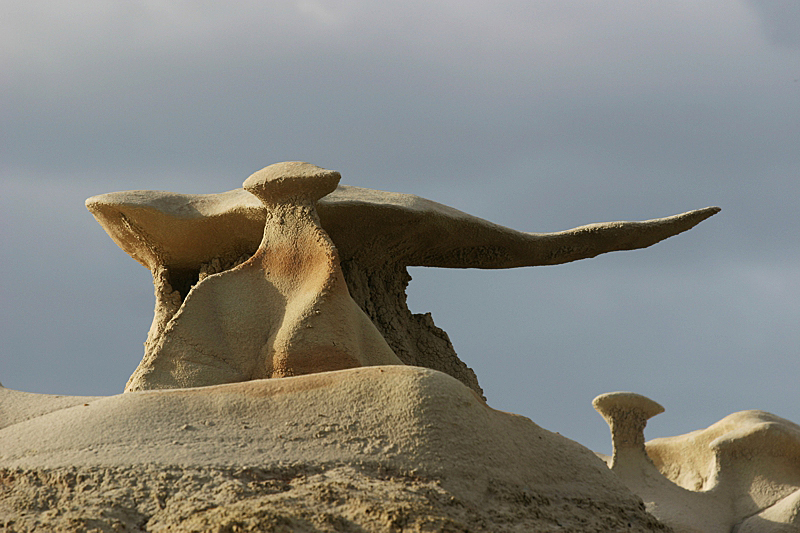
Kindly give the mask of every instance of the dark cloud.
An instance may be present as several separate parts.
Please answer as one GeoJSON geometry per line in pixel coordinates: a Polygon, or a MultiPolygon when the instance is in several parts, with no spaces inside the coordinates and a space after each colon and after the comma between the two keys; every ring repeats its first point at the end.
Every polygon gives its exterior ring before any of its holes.
{"type": "Polygon", "coordinates": [[[794,49],[800,49],[800,4],[792,0],[748,0],[748,4],[752,7],[758,16],[765,34],[770,42],[778,46],[794,49]]]}
{"type": "MultiPolygon", "coordinates": [[[[686,43],[664,43],[657,30],[654,37],[641,36],[641,9],[604,14],[623,18],[597,27],[597,9],[560,9],[547,3],[535,9],[513,4],[508,8],[455,9],[413,4],[405,9],[394,3],[374,11],[352,3],[337,11],[320,2],[304,2],[295,10],[286,2],[269,9],[248,5],[243,16],[205,6],[192,12],[146,9],[141,4],[91,17],[69,31],[62,26],[42,28],[49,41],[35,48],[34,57],[54,55],[59,59],[26,62],[12,55],[13,79],[5,98],[12,137],[6,164],[29,160],[37,146],[47,145],[51,150],[36,155],[42,168],[156,168],[193,166],[220,171],[261,154],[310,153],[324,157],[345,154],[347,160],[393,157],[398,164],[435,172],[437,160],[469,166],[549,149],[634,159],[647,159],[651,165],[669,164],[671,155],[699,145],[707,130],[730,131],[731,111],[719,95],[740,91],[732,71],[710,80],[702,52],[687,53],[686,43]],[[637,38],[645,43],[644,48],[627,46],[637,38]],[[180,21],[173,29],[161,19],[180,21]],[[655,153],[647,153],[647,146],[662,147],[655,153]]],[[[710,159],[726,148],[704,143],[710,159]]],[[[770,121],[769,113],[752,121],[770,121]]]]}

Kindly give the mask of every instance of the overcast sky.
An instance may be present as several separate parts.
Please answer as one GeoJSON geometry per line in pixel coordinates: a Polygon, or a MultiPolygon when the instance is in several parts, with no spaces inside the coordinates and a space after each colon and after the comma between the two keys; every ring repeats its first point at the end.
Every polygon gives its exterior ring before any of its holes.
{"type": "Polygon", "coordinates": [[[724,211],[690,231],[645,250],[615,253],[567,265],[500,271],[413,269],[408,299],[413,312],[432,312],[436,323],[448,332],[459,355],[476,371],[492,407],[522,414],[595,450],[610,452],[608,428],[590,405],[596,394],[628,389],[658,400],[667,411],[650,421],[646,437],[674,435],[705,427],[734,411],[758,408],[800,423],[800,241],[797,204],[800,184],[800,3],[795,0],[590,1],[560,0],[403,1],[321,0],[227,2],[158,0],[41,2],[0,0],[0,99],[2,127],[0,155],[0,380],[6,387],[32,392],[90,395],[118,394],[141,358],[154,303],[149,272],[117,247],[82,205],[86,197],[116,190],[151,189],[208,194],[237,188],[252,172],[277,161],[302,160],[342,172],[342,184],[417,194],[521,231],[555,231],[593,222],[655,218],[716,204],[724,211]]]}

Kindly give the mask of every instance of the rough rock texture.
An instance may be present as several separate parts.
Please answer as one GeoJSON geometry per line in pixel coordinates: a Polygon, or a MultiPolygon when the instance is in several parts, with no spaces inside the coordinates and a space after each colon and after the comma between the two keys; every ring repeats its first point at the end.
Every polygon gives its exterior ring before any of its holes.
{"type": "Polygon", "coordinates": [[[0,528],[8,532],[49,531],[97,531],[120,532],[161,531],[201,532],[402,532],[540,532],[563,531],[621,532],[670,531],[633,504],[627,509],[588,499],[566,500],[569,510],[565,512],[565,500],[544,497],[523,488],[490,486],[482,503],[462,498],[443,488],[440,481],[409,472],[393,471],[375,463],[354,466],[290,466],[282,468],[188,468],[145,466],[126,468],[63,468],[43,470],[0,470],[0,528]]]}
{"type": "MultiPolygon", "coordinates": [[[[411,195],[337,186],[340,174],[298,161],[269,166],[248,178],[243,189],[217,195],[185,195],[137,190],[89,198],[86,205],[121,248],[152,271],[157,304],[143,359],[122,395],[101,398],[36,395],[0,388],[0,526],[5,531],[494,531],[669,531],[624,484],[660,495],[652,511],[673,510],[714,522],[723,512],[752,510],[741,531],[772,531],[763,524],[795,525],[800,498],[788,460],[796,462],[796,431],[770,419],[740,438],[739,426],[715,458],[722,466],[716,472],[729,492],[701,501],[662,476],[648,457],[643,438],[644,423],[661,407],[635,394],[609,395],[596,403],[613,428],[615,449],[612,470],[588,450],[521,417],[489,409],[473,372],[458,358],[448,338],[427,315],[412,315],[406,304],[407,266],[498,268],[560,264],[612,251],[642,248],[686,230],[719,211],[713,207],[657,220],[590,225],[552,234],[519,233],[411,195]],[[764,449],[776,453],[741,475],[723,467],[741,456],[765,459],[764,449]],[[725,507],[707,515],[697,514],[708,501],[725,507]]],[[[681,453],[681,446],[661,446],[659,460],[677,482],[698,477],[669,456],[681,453]]]]}
{"type": "Polygon", "coordinates": [[[628,392],[616,392],[601,395],[595,398],[592,403],[594,408],[601,414],[610,427],[612,437],[613,453],[610,466],[612,470],[624,469],[629,461],[626,456],[633,455],[635,461],[643,457],[648,458],[645,449],[644,431],[648,419],[664,411],[663,406],[639,394],[628,392]]]}
{"type": "Polygon", "coordinates": [[[631,393],[612,393],[597,397],[593,403],[611,426],[614,454],[609,466],[632,491],[644,499],[649,512],[678,531],[689,533],[779,533],[800,532],[800,426],[771,414],[760,411],[746,411],[733,414],[707,428],[681,436],[655,439],[645,444],[643,432],[647,419],[663,411],[660,405],[642,396],[631,393]]]}
{"type": "MultiPolygon", "coordinates": [[[[265,378],[282,377],[371,365],[402,364],[370,320],[350,297],[335,246],[320,226],[314,203],[337,187],[340,174],[303,163],[285,163],[270,166],[247,179],[244,187],[265,204],[266,216],[263,237],[254,255],[240,264],[217,273],[217,264],[203,265],[198,274],[198,282],[190,289],[182,303],[174,293],[156,311],[157,316],[147,340],[145,357],[129,380],[125,391],[201,386],[265,378]]],[[[165,276],[160,275],[156,285],[161,301],[170,293],[165,276]]]]}
{"type": "Polygon", "coordinates": [[[451,375],[483,396],[483,392],[473,371],[457,355],[447,333],[435,325],[431,314],[413,314],[407,306],[405,290],[411,278],[404,266],[395,264],[369,268],[362,266],[355,258],[342,262],[342,268],[351,296],[371,320],[400,360],[407,365],[426,367],[451,375]]]}
{"type": "MultiPolygon", "coordinates": [[[[375,325],[397,357],[405,364],[420,365],[449,373],[482,395],[476,376],[457,356],[446,334],[434,325],[430,315],[414,315],[406,307],[407,266],[420,266],[487,269],[558,264],[591,257],[611,251],[643,248],[686,230],[718,212],[719,208],[707,208],[666,218],[640,222],[618,222],[588,225],[562,232],[543,234],[518,232],[413,195],[340,186],[315,203],[320,225],[334,243],[350,294],[375,325]]],[[[282,219],[252,193],[241,189],[213,195],[186,195],[156,191],[128,191],[91,197],[85,205],[121,248],[152,271],[156,296],[154,318],[145,347],[145,361],[151,361],[180,315],[199,304],[191,302],[190,294],[225,272],[244,268],[264,238],[266,225],[282,219]]],[[[257,377],[261,375],[225,368],[220,382],[257,377]]],[[[301,167],[336,174],[304,163],[280,163],[259,172],[301,167]]],[[[206,354],[199,355],[201,365],[210,362],[206,354]]],[[[214,281],[222,292],[227,281],[214,281]]],[[[185,360],[199,358],[190,354],[181,357],[185,360]]],[[[277,308],[274,313],[282,316],[284,308],[277,308]]],[[[209,384],[201,380],[196,385],[209,384]]]]}
{"type": "Polygon", "coordinates": [[[146,391],[80,401],[72,405],[63,399],[0,389],[0,403],[38,402],[38,416],[9,417],[0,431],[0,523],[9,531],[249,531],[576,531],[666,531],[593,453],[568,439],[546,431],[524,417],[492,410],[469,388],[443,373],[405,365],[363,368],[189,389],[146,391]]]}

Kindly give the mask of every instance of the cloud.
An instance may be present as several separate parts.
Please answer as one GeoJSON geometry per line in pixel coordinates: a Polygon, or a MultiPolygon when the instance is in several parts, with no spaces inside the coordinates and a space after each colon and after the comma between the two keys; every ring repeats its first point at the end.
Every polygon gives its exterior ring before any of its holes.
{"type": "Polygon", "coordinates": [[[759,17],[764,34],[771,43],[777,46],[793,49],[800,49],[800,3],[793,0],[748,0],[748,3],[759,17]]]}
{"type": "Polygon", "coordinates": [[[299,12],[310,17],[323,26],[340,26],[343,21],[343,15],[341,7],[332,5],[332,2],[324,2],[317,0],[298,0],[296,4],[299,12]]]}

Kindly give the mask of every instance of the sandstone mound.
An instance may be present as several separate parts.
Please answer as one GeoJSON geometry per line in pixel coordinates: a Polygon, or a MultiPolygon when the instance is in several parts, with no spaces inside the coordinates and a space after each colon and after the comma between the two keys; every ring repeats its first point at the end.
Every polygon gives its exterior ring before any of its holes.
{"type": "Polygon", "coordinates": [[[57,530],[74,531],[334,531],[665,531],[598,457],[578,444],[543,429],[526,418],[491,409],[472,391],[452,377],[432,370],[405,366],[381,366],[189,389],[138,392],[75,401],[0,389],[0,406],[39,402],[37,409],[16,417],[8,411],[0,433],[0,522],[10,531],[57,530]]]}

